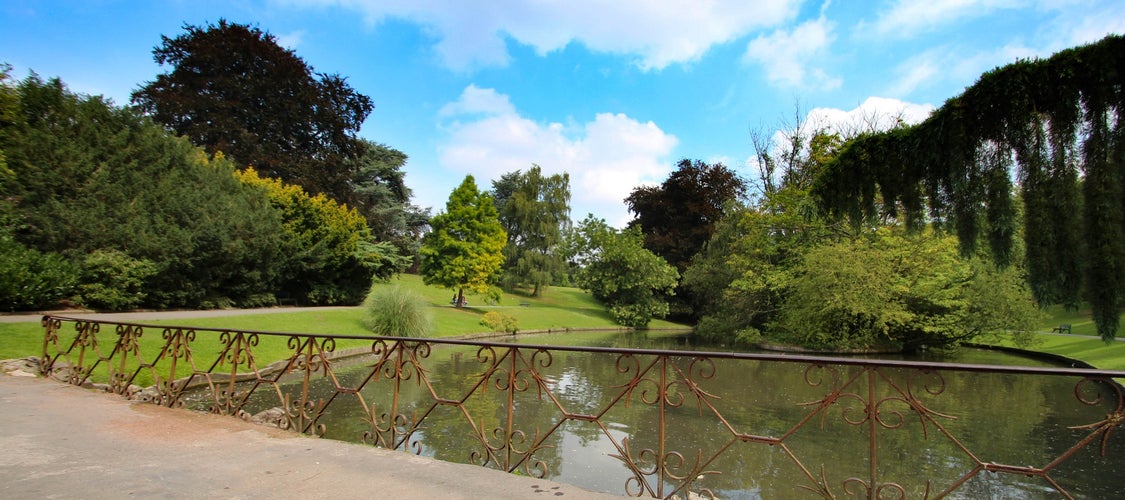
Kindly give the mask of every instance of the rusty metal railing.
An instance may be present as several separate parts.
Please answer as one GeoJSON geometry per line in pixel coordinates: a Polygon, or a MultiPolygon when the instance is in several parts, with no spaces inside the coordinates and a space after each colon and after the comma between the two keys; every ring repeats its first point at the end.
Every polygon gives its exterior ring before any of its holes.
{"type": "MultiPolygon", "coordinates": [[[[552,468],[570,467],[558,451],[564,431],[604,444],[605,459],[622,469],[626,495],[670,498],[694,493],[714,496],[713,477],[733,480],[717,489],[753,488],[760,482],[746,469],[793,478],[790,491],[827,498],[846,496],[884,498],[974,496],[973,485],[987,477],[1007,475],[1030,479],[1054,495],[1072,498],[1072,487],[1056,479],[1078,455],[1125,466],[1125,455],[1113,451],[1114,433],[1125,421],[1122,371],[966,365],[787,355],[521,345],[497,342],[316,335],[126,324],[45,315],[41,372],[77,385],[93,383],[107,391],[172,407],[188,406],[247,419],[256,418],[297,432],[341,438],[419,454],[453,441],[463,448],[461,461],[539,477],[552,476],[552,468]],[[1078,408],[1087,420],[1050,431],[1029,423],[1029,432],[1053,443],[1047,456],[993,458],[989,445],[1018,423],[1016,406],[988,415],[989,396],[1008,389],[979,386],[974,377],[983,373],[1064,378],[1073,386],[1073,400],[1049,402],[1051,408],[1078,408]],[[581,384],[568,369],[571,353],[589,353],[596,361],[585,361],[615,382],[597,388],[581,384]],[[777,392],[757,373],[769,363],[800,379],[799,389],[777,392]],[[983,394],[957,415],[944,407],[942,397],[954,391],[983,394]],[[328,426],[330,410],[348,413],[339,430],[328,426]],[[858,440],[857,452],[845,457],[835,443],[858,440]],[[259,354],[283,352],[279,361],[263,366],[259,354]],[[921,434],[924,445],[906,443],[903,434],[921,434]],[[690,439],[673,438],[671,429],[687,430],[690,439]],[[363,354],[346,362],[337,350],[363,354]],[[994,421],[969,426],[977,415],[994,421]],[[450,356],[431,356],[436,348],[450,351],[450,356]],[[928,455],[938,449],[952,459],[928,455]]],[[[1120,483],[1121,475],[1105,479],[1120,483]]]]}

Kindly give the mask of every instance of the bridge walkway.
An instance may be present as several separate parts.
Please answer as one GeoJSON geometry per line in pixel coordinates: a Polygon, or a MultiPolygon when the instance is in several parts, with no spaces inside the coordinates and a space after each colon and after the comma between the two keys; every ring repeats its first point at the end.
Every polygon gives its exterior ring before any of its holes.
{"type": "Polygon", "coordinates": [[[0,498],[214,498],[237,499],[270,498],[421,498],[446,500],[492,498],[533,499],[586,499],[619,498],[559,483],[515,475],[472,465],[443,462],[405,453],[301,435],[228,417],[127,401],[122,398],[41,378],[0,375],[0,498]]]}

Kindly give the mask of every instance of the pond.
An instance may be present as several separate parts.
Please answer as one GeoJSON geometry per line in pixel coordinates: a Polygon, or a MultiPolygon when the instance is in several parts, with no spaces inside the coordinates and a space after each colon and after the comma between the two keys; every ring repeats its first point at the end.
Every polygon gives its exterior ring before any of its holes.
{"type": "MultiPolygon", "coordinates": [[[[482,363],[475,346],[435,346],[427,354],[424,374],[393,381],[372,371],[370,359],[356,359],[351,369],[334,365],[336,383],[324,378],[309,388],[311,398],[333,398],[331,409],[317,420],[328,439],[393,443],[414,420],[424,417],[424,425],[409,431],[404,448],[442,460],[509,468],[597,491],[668,494],[662,483],[677,476],[697,475],[690,488],[724,498],[774,498],[817,495],[816,483],[828,485],[833,496],[863,496],[870,483],[885,496],[929,497],[971,475],[951,496],[955,498],[1055,498],[1060,495],[1044,478],[1008,473],[969,473],[981,462],[1045,468],[1091,432],[1072,428],[1103,421],[1117,399],[1111,388],[1087,383],[1077,389],[1089,400],[1100,394],[1105,402],[1088,406],[1077,401],[1075,377],[947,371],[938,374],[886,367],[872,371],[859,366],[828,366],[741,359],[715,359],[712,366],[694,366],[689,355],[671,360],[668,369],[648,377],[631,392],[622,388],[651,365],[649,357],[555,350],[509,366],[520,389],[511,391],[496,377],[481,379],[482,363]],[[832,387],[845,387],[832,405],[819,405],[832,387]],[[662,461],[666,472],[639,479],[636,471],[652,469],[662,461]],[[879,414],[877,426],[864,416],[869,401],[879,414]],[[918,396],[924,416],[909,405],[903,394],[918,396]],[[667,398],[651,398],[666,376],[667,398]],[[335,386],[364,388],[354,395],[340,395],[335,386]],[[396,399],[387,384],[402,383],[396,399]],[[698,381],[706,392],[694,392],[698,381]],[[624,397],[632,404],[614,404],[624,397]]],[[[1109,434],[1103,459],[1098,440],[1052,470],[1048,477],[1079,498],[1114,498],[1125,494],[1125,438],[1109,434]]],[[[581,345],[601,347],[716,350],[715,346],[695,345],[692,337],[663,333],[572,333],[517,338],[516,343],[581,345]]],[[[965,349],[943,362],[1047,366],[1043,362],[999,352],[965,349]]],[[[251,412],[270,406],[266,394],[251,412]]]]}

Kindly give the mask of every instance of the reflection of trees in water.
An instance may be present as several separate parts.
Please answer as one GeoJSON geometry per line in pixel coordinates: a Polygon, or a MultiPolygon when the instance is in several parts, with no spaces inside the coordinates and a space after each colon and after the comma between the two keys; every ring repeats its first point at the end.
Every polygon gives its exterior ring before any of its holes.
{"type": "MultiPolygon", "coordinates": [[[[1061,377],[950,372],[935,374],[911,369],[808,365],[800,363],[716,359],[713,367],[685,356],[626,355],[520,349],[515,357],[505,347],[487,350],[447,345],[416,361],[426,368],[399,379],[398,402],[393,397],[396,379],[365,364],[336,374],[342,387],[364,388],[355,394],[339,393],[327,378],[310,387],[310,398],[335,398],[324,423],[329,437],[356,441],[394,422],[399,439],[408,431],[421,448],[399,447],[445,460],[522,470],[617,493],[632,478],[631,489],[667,495],[686,480],[693,490],[706,489],[720,495],[791,495],[798,484],[835,495],[862,494],[870,484],[900,483],[907,497],[933,496],[978,466],[962,445],[982,461],[1043,467],[1090,432],[1066,428],[1105,419],[1106,406],[1085,406],[1074,400],[1074,380],[1061,377]],[[877,467],[871,472],[869,443],[875,436],[877,467]],[[868,416],[871,409],[878,411],[874,427],[868,416]]],[[[1093,478],[1119,477],[1121,464],[1099,458],[1097,442],[1051,475],[1073,494],[1096,497],[1115,493],[1093,478]]],[[[962,485],[958,496],[1026,496],[1051,489],[1044,479],[982,472],[962,485]]],[[[1118,435],[1111,438],[1107,455],[1119,462],[1125,451],[1118,435]]]]}

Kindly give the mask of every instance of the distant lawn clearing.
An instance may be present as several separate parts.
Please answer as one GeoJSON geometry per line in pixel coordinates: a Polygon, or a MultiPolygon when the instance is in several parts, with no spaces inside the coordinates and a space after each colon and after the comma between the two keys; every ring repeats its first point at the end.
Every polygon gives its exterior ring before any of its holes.
{"type": "MultiPolygon", "coordinates": [[[[618,328],[603,306],[586,293],[576,288],[550,287],[537,298],[521,294],[504,294],[497,304],[483,304],[481,298],[468,294],[469,306],[459,310],[450,304],[453,291],[424,284],[418,275],[401,275],[377,286],[399,286],[412,289],[430,301],[433,307],[434,321],[430,339],[490,332],[480,321],[485,312],[496,311],[516,318],[520,331],[537,330],[618,328]]],[[[185,326],[226,330],[241,330],[366,336],[372,334],[364,327],[362,308],[354,307],[340,309],[306,310],[205,318],[141,321],[137,323],[167,326],[185,326]]],[[[0,360],[39,355],[43,339],[43,328],[36,322],[0,324],[0,360]]],[[[260,344],[258,354],[259,359],[277,360],[290,354],[283,341],[276,346],[260,344]]],[[[649,328],[689,328],[685,325],[655,319],[649,328]]],[[[147,330],[142,340],[160,341],[160,331],[147,330]]],[[[368,344],[362,341],[349,341],[336,346],[340,349],[368,344]]]]}

